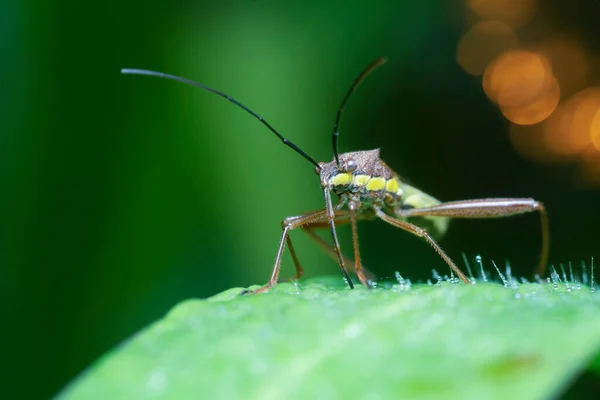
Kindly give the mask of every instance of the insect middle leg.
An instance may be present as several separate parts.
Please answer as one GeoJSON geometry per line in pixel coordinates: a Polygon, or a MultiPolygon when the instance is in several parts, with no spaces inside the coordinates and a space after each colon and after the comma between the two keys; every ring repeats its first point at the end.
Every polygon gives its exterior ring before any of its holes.
{"type": "Polygon", "coordinates": [[[527,198],[490,198],[488,199],[479,199],[449,202],[445,202],[435,206],[420,208],[402,209],[396,210],[396,215],[405,218],[419,216],[440,216],[454,218],[491,218],[512,216],[536,211],[540,214],[540,219],[542,235],[542,245],[539,263],[536,272],[538,275],[543,276],[547,264],[549,248],[549,224],[547,214],[543,204],[533,199],[527,198]]]}
{"type": "Polygon", "coordinates": [[[396,227],[400,228],[426,240],[444,260],[463,282],[469,284],[470,282],[468,278],[464,274],[434,240],[426,230],[408,222],[390,216],[378,209],[376,209],[376,216],[388,223],[396,227]]]}

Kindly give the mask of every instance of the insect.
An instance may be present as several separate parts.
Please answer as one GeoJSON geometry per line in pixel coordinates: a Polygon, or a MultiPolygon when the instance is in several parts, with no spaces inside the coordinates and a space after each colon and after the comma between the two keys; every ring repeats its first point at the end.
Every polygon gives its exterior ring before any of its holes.
{"type": "Polygon", "coordinates": [[[255,117],[288,146],[315,166],[315,172],[319,176],[325,202],[325,209],[285,218],[282,222],[282,233],[269,283],[252,292],[259,293],[267,291],[278,283],[282,256],[287,244],[295,265],[297,279],[303,275],[303,270],[292,244],[290,232],[299,227],[336,259],[349,287],[354,288],[346,266],[353,264],[355,273],[362,284],[369,288],[373,286],[371,275],[361,264],[357,226],[357,221],[379,219],[427,241],[458,277],[465,283],[471,282],[433,238],[446,232],[450,218],[488,218],[512,216],[535,211],[540,214],[542,237],[541,254],[537,273],[542,275],[547,264],[549,245],[549,229],[547,213],[542,203],[530,198],[492,198],[442,202],[410,185],[380,159],[380,149],[342,153],[338,152],[338,128],[345,105],[356,88],[371,72],[388,60],[384,56],[370,63],[356,78],[346,93],[338,110],[333,128],[332,139],[334,157],[331,162],[317,162],[292,142],[285,138],[265,120],[253,111],[228,95],[192,80],[160,72],[136,69],[121,69],[122,74],[145,75],[169,79],[200,88],[226,99],[255,117]],[[336,226],[350,223],[352,236],[354,261],[342,255],[336,231],[336,226]],[[313,231],[319,228],[329,228],[333,242],[333,247],[313,231]],[[338,197],[335,204],[332,199],[332,191],[338,197]]]}

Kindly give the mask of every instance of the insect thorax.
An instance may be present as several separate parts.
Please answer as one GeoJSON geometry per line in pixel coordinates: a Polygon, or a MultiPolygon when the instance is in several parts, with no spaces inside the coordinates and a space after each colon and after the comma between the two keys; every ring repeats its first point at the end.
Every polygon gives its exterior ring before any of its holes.
{"type": "MultiPolygon", "coordinates": [[[[328,187],[345,202],[356,200],[360,203],[359,213],[368,218],[374,208],[381,208],[384,212],[401,218],[401,209],[430,207],[440,204],[439,200],[425,193],[406,183],[390,168],[379,158],[379,149],[372,150],[344,153],[339,156],[340,164],[339,169],[334,159],[331,163],[320,163],[320,170],[321,183],[324,188],[328,187]]],[[[446,231],[449,221],[447,217],[419,217],[413,222],[425,228],[434,236],[439,237],[446,231]]]]}

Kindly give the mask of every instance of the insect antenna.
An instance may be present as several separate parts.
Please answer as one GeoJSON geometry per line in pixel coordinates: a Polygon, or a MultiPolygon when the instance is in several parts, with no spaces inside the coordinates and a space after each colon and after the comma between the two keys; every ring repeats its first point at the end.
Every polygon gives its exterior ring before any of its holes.
{"type": "Polygon", "coordinates": [[[358,85],[375,69],[383,64],[387,61],[387,57],[380,57],[367,66],[357,77],[347,92],[343,100],[341,105],[338,110],[336,120],[335,120],[332,138],[335,161],[337,166],[339,167],[338,140],[339,133],[338,128],[342,113],[347,102],[350,96],[358,85]]]}
{"type": "Polygon", "coordinates": [[[286,145],[302,156],[307,160],[320,169],[319,164],[296,145],[284,137],[265,120],[253,111],[230,96],[224,93],[194,81],[181,77],[160,72],[138,69],[121,69],[121,74],[141,75],[152,76],[176,81],[196,87],[215,94],[226,99],[244,110],[256,118],[271,131],[286,145]]]}

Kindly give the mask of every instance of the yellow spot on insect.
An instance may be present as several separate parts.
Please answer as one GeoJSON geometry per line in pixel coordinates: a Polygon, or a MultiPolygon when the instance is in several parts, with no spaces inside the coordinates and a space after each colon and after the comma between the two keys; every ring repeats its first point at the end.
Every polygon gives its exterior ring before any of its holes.
{"type": "Polygon", "coordinates": [[[398,182],[396,179],[397,178],[392,178],[388,180],[387,180],[385,188],[387,192],[394,193],[395,193],[398,191],[399,187],[398,182]]]}
{"type": "Polygon", "coordinates": [[[353,178],[352,174],[348,173],[341,173],[336,175],[329,180],[329,184],[333,186],[347,185],[351,183],[353,178]]]}
{"type": "Polygon", "coordinates": [[[375,177],[371,179],[370,179],[366,186],[367,190],[372,191],[378,191],[384,189],[386,185],[386,181],[385,178],[381,177],[375,177]]]}
{"type": "Polygon", "coordinates": [[[363,185],[364,187],[371,178],[371,176],[367,175],[357,175],[354,177],[353,184],[353,185],[362,187],[363,185]]]}

